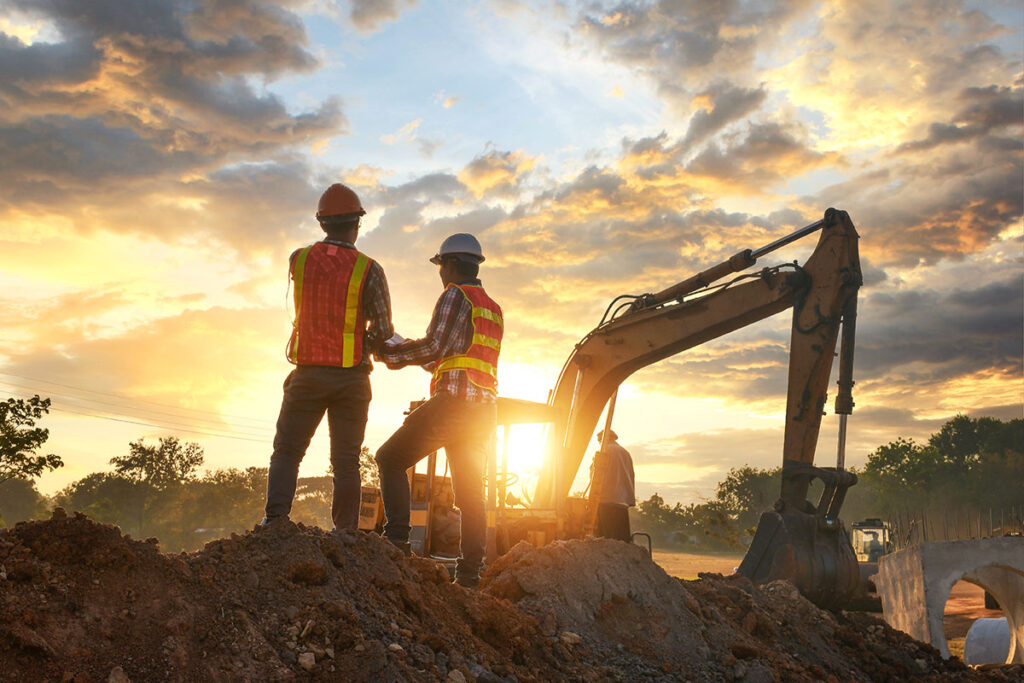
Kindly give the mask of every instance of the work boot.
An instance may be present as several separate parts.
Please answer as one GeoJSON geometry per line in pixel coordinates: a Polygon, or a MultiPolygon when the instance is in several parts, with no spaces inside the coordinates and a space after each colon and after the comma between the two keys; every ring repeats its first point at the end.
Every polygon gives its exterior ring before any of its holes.
{"type": "Polygon", "coordinates": [[[460,558],[457,562],[453,583],[472,590],[479,588],[481,577],[481,563],[475,563],[467,562],[460,558]]]}
{"type": "Polygon", "coordinates": [[[287,515],[280,515],[282,516],[269,517],[271,518],[265,517],[255,526],[258,528],[266,528],[281,521],[289,519],[287,515]]]}
{"type": "Polygon", "coordinates": [[[385,540],[386,540],[401,551],[406,557],[412,557],[411,544],[409,541],[397,542],[386,537],[385,536],[385,540]]]}

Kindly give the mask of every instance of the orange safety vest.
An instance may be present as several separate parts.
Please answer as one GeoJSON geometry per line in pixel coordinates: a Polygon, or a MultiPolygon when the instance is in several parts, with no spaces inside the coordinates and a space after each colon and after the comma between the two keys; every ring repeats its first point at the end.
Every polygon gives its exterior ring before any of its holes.
{"type": "Polygon", "coordinates": [[[450,356],[442,359],[435,366],[430,388],[432,396],[439,378],[444,373],[456,370],[466,371],[469,380],[475,385],[496,394],[497,390],[497,364],[503,332],[503,320],[501,307],[488,296],[482,287],[471,285],[462,285],[450,284],[449,287],[457,287],[472,305],[472,320],[474,333],[471,344],[463,354],[450,356]]]}
{"type": "Polygon", "coordinates": [[[289,362],[300,365],[323,365],[354,368],[362,359],[363,340],[366,327],[362,304],[362,292],[372,259],[358,251],[323,242],[317,242],[299,251],[290,265],[290,274],[294,284],[295,318],[286,353],[289,362]]]}

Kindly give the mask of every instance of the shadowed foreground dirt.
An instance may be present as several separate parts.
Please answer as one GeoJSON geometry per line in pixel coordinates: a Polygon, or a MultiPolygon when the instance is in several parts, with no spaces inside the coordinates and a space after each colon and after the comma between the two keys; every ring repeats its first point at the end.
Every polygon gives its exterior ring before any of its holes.
{"type": "Polygon", "coordinates": [[[706,574],[694,582],[671,578],[638,547],[607,540],[568,541],[535,549],[523,543],[490,567],[478,593],[449,584],[445,570],[426,559],[405,558],[374,534],[333,534],[288,523],[213,542],[195,554],[163,555],[154,541],[141,542],[122,536],[117,528],[58,510],[52,520],[24,523],[0,532],[0,681],[294,680],[393,681],[699,680],[718,681],[1018,680],[1024,671],[1015,669],[978,673],[866,615],[823,612],[801,598],[792,586],[781,582],[758,589],[745,580],[706,574]]]}

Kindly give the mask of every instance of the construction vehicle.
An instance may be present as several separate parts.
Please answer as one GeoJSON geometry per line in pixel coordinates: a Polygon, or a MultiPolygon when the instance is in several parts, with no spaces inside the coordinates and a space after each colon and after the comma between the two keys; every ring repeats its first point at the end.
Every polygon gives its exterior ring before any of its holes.
{"type": "Polygon", "coordinates": [[[828,209],[820,220],[759,249],[741,251],[729,259],[657,293],[621,296],[612,301],[599,324],[577,344],[564,366],[546,405],[499,397],[498,420],[503,432],[503,448],[495,448],[487,469],[489,556],[500,554],[522,539],[535,544],[582,536],[593,529],[595,509],[584,499],[568,495],[602,412],[606,414],[605,434],[610,429],[618,386],[637,370],[786,310],[793,308],[781,495],[773,510],[763,513],[749,549],[737,571],[760,583],[788,578],[812,601],[827,608],[842,605],[859,591],[858,561],[838,515],[848,488],[856,483],[856,475],[844,470],[846,418],[852,411],[852,370],[857,294],[862,283],[856,231],[846,212],[828,209]],[[514,474],[508,472],[509,430],[514,424],[547,422],[543,464],[533,496],[526,505],[510,505],[507,488],[514,474]],[[830,375],[841,326],[842,336],[836,413],[840,416],[837,467],[815,467],[813,463],[830,375]],[[720,285],[716,282],[747,269],[768,253],[820,230],[817,246],[803,266],[787,263],[736,276],[720,285]],[[811,480],[821,479],[824,488],[817,506],[806,500],[811,480]]]}
{"type": "Polygon", "coordinates": [[[861,590],[855,599],[847,603],[846,609],[882,613],[882,604],[875,582],[880,558],[894,550],[890,525],[879,518],[869,518],[851,523],[851,543],[858,565],[861,584],[861,590]]]}
{"type": "Polygon", "coordinates": [[[879,560],[882,556],[892,551],[893,547],[889,524],[878,518],[870,518],[857,522],[852,522],[851,527],[851,544],[859,563],[874,563],[876,567],[879,560]]]}

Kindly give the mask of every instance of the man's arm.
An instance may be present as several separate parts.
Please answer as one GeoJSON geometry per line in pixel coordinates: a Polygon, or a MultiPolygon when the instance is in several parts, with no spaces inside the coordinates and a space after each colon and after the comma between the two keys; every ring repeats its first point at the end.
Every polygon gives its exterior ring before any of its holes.
{"type": "Polygon", "coordinates": [[[378,262],[372,261],[363,292],[363,310],[364,316],[369,322],[369,327],[365,337],[365,346],[369,352],[374,352],[383,346],[383,342],[394,335],[389,289],[383,269],[378,262]]]}
{"type": "Polygon", "coordinates": [[[459,289],[450,286],[438,300],[425,336],[421,339],[407,340],[395,345],[382,345],[378,355],[390,368],[395,369],[411,365],[424,365],[437,361],[442,358],[464,352],[465,349],[456,348],[458,344],[459,331],[472,323],[472,306],[459,289]]]}

